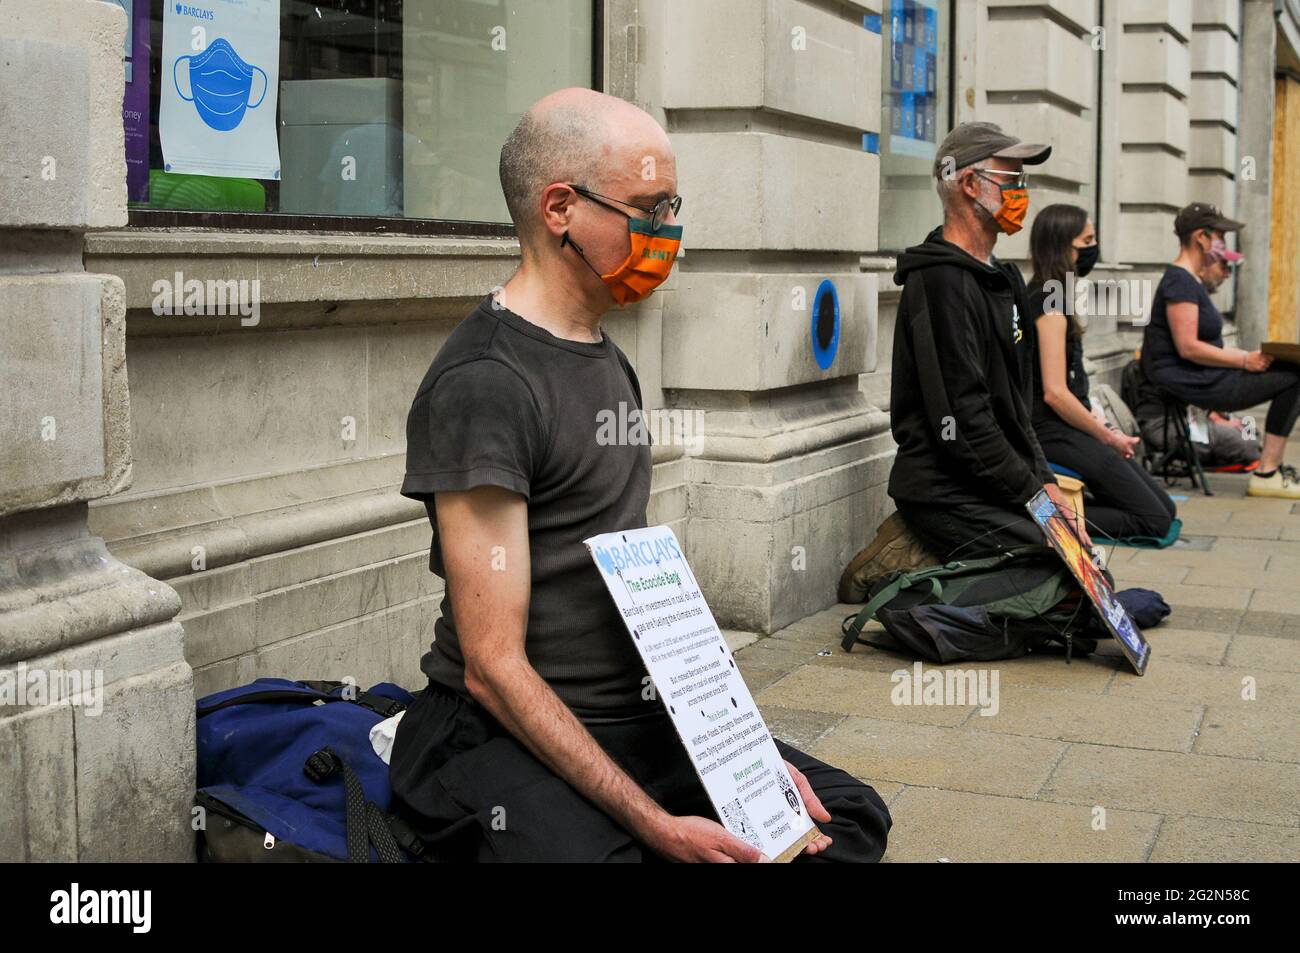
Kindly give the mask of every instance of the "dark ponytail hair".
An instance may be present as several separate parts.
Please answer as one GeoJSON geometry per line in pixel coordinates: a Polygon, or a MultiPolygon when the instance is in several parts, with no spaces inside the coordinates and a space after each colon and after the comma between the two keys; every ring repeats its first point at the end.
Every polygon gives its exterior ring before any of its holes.
{"type": "MultiPolygon", "coordinates": [[[[1072,259],[1073,240],[1084,230],[1088,220],[1088,211],[1072,204],[1059,203],[1044,207],[1036,217],[1030,233],[1030,249],[1033,272],[1031,287],[1041,287],[1050,281],[1059,283],[1058,287],[1064,289],[1067,274],[1075,269],[1072,259]]],[[[1074,313],[1066,313],[1070,329],[1076,335],[1083,333],[1074,313]]]]}

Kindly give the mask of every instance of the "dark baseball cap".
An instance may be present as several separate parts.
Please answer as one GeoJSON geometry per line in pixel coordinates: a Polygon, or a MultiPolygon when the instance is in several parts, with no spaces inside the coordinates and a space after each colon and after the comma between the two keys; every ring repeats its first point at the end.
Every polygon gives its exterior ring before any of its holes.
{"type": "Polygon", "coordinates": [[[1206,203],[1194,202],[1183,208],[1175,218],[1174,229],[1179,238],[1183,239],[1200,229],[1223,232],[1235,231],[1245,227],[1244,223],[1225,217],[1217,207],[1206,203]]]}
{"type": "Polygon", "coordinates": [[[953,170],[966,167],[988,158],[1017,159],[1028,165],[1038,164],[1047,160],[1053,150],[1050,145],[1024,143],[1017,138],[1007,134],[996,124],[989,122],[966,122],[955,127],[945,138],[939,147],[932,172],[936,178],[941,177],[947,160],[951,157],[953,170]]]}

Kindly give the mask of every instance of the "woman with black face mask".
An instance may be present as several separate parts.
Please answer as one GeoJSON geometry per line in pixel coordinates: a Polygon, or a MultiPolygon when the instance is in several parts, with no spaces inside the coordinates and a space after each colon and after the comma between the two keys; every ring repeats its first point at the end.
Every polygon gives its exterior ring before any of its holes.
{"type": "Polygon", "coordinates": [[[1085,484],[1089,498],[1084,515],[1093,527],[1112,539],[1136,537],[1163,538],[1169,531],[1176,512],[1174,502],[1133,457],[1138,440],[1110,427],[1092,412],[1084,364],[1083,327],[1075,310],[1076,281],[1089,273],[1100,255],[1093,224],[1084,209],[1064,203],[1044,207],[1035,220],[1030,237],[1033,276],[1029,289],[1030,324],[1034,329],[1037,358],[1032,415],[1035,432],[1048,463],[1074,471],[1085,484]]]}

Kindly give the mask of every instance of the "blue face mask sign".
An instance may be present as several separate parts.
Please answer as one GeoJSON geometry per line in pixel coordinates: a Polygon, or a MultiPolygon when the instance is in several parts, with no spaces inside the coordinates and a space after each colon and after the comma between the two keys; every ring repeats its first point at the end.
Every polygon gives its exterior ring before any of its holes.
{"type": "MultiPolygon", "coordinates": [[[[164,3],[160,57],[163,76],[159,85],[158,132],[165,173],[241,179],[279,180],[281,169],[279,144],[280,28],[283,0],[168,0],[164,3]]],[[[135,0],[136,7],[150,4],[135,0]]]]}
{"type": "Polygon", "coordinates": [[[180,57],[174,62],[173,77],[177,92],[185,102],[193,102],[200,118],[211,128],[220,131],[229,131],[238,127],[248,109],[256,108],[264,99],[269,86],[266,72],[259,67],[244,61],[225,38],[217,38],[204,52],[191,56],[180,57]],[[182,62],[187,63],[187,82],[183,88],[179,73],[182,62]],[[255,98],[254,81],[258,80],[255,98]]]}

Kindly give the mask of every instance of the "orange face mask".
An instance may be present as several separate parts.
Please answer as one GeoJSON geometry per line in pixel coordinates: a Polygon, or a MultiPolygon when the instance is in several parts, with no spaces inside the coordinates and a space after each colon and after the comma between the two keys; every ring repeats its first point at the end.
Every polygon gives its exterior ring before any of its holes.
{"type": "Polygon", "coordinates": [[[629,218],[631,248],[628,256],[614,271],[603,275],[590,264],[580,246],[572,240],[566,231],[560,246],[570,244],[589,266],[604,282],[619,305],[634,303],[647,297],[668,278],[681,242],[682,226],[662,224],[657,231],[653,229],[650,220],[629,218]]]}
{"type": "Polygon", "coordinates": [[[993,217],[1005,234],[1012,235],[1021,230],[1029,207],[1028,188],[1002,190],[1003,203],[993,217]]]}

